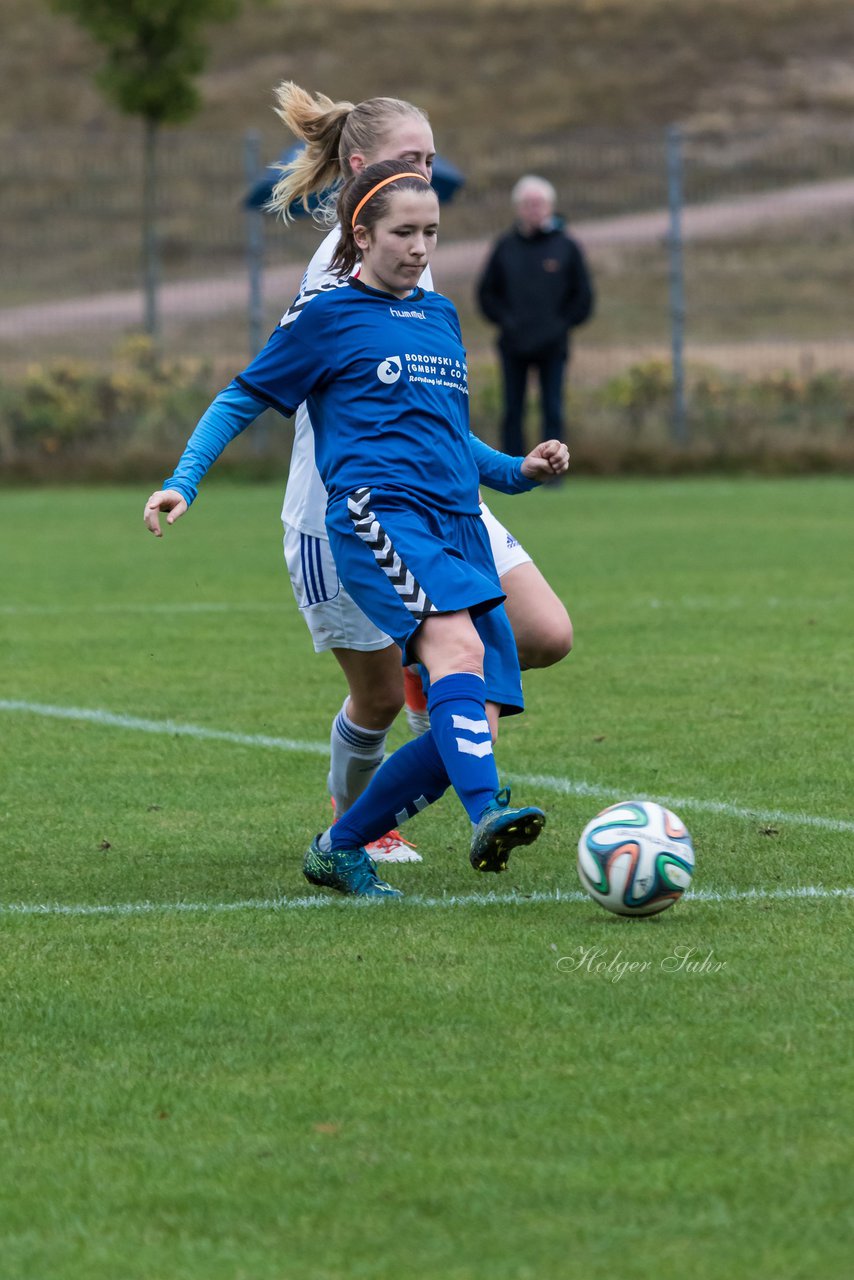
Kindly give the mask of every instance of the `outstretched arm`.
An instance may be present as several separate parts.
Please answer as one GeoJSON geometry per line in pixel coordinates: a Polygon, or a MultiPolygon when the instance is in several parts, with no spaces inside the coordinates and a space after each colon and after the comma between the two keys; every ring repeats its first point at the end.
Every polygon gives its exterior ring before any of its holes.
{"type": "Polygon", "coordinates": [[[473,434],[469,434],[469,442],[482,484],[497,491],[511,494],[530,491],[545,480],[566,473],[569,465],[569,454],[566,445],[554,439],[540,444],[525,457],[513,457],[492,448],[473,434]]]}
{"type": "Polygon", "coordinates": [[[470,432],[469,441],[471,451],[479,473],[479,477],[482,484],[497,491],[511,494],[528,491],[536,486],[537,481],[525,475],[522,469],[524,458],[508,455],[492,448],[470,432]]]}
{"type": "Polygon", "coordinates": [[[160,511],[168,512],[166,524],[171,525],[185,513],[196,497],[201,480],[229,443],[246,429],[268,406],[233,381],[228,387],[221,391],[203,415],[188,442],[172,476],[164,482],[164,487],[151,495],[145,505],[144,522],[147,528],[158,537],[163,536],[160,524],[160,511]]]}
{"type": "Polygon", "coordinates": [[[168,512],[166,519],[167,525],[171,525],[187,511],[188,503],[177,490],[171,489],[154,491],[147,501],[144,510],[144,522],[147,528],[157,537],[162,537],[162,530],[160,526],[160,512],[168,512]]]}

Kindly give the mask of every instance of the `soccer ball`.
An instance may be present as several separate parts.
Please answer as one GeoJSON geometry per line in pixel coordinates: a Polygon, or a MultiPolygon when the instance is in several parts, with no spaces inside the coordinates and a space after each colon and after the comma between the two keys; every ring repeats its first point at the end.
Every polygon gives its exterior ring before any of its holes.
{"type": "Polygon", "coordinates": [[[609,806],[589,822],[582,832],[578,845],[578,872],[582,885],[591,898],[609,911],[624,916],[645,916],[661,912],[675,903],[691,883],[695,862],[691,838],[685,826],[674,813],[653,801],[631,800],[609,806]]]}

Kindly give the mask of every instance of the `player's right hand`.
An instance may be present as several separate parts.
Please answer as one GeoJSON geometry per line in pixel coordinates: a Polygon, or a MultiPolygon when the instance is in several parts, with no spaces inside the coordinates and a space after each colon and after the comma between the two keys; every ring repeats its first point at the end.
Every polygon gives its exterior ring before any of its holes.
{"type": "Polygon", "coordinates": [[[568,470],[570,456],[567,446],[559,440],[551,439],[537,445],[523,460],[521,467],[522,474],[528,478],[540,483],[553,477],[561,476],[568,470]]]}
{"type": "Polygon", "coordinates": [[[188,510],[188,504],[181,494],[175,490],[166,490],[153,492],[145,504],[144,513],[144,522],[147,528],[157,537],[161,537],[160,516],[161,511],[167,512],[166,524],[171,525],[188,510]]]}

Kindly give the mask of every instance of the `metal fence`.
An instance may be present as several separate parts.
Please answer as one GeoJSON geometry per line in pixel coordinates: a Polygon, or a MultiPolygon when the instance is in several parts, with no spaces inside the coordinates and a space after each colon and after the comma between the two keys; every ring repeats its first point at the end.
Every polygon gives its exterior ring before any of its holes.
{"type": "MultiPolygon", "coordinates": [[[[534,171],[553,181],[569,224],[590,260],[597,291],[597,316],[578,336],[571,378],[579,388],[601,384],[640,362],[665,361],[673,374],[677,426],[688,368],[694,365],[732,371],[848,369],[854,362],[854,329],[849,315],[854,238],[854,139],[848,126],[811,128],[808,122],[795,131],[713,132],[575,130],[559,140],[531,138],[510,148],[493,137],[467,135],[442,139],[442,153],[466,174],[465,187],[443,210],[441,243],[433,275],[458,306],[472,358],[488,360],[493,336],[473,305],[473,287],[490,242],[510,222],[509,189],[520,174],[534,171]]],[[[141,281],[142,142],[140,134],[57,132],[7,137],[0,155],[0,230],[3,266],[0,281],[0,374],[12,379],[32,361],[66,357],[108,362],[124,334],[140,330],[143,312],[141,281]]],[[[253,167],[275,160],[284,139],[263,138],[255,157],[247,138],[204,136],[189,129],[164,132],[159,150],[158,222],[161,340],[170,353],[207,360],[218,367],[238,368],[290,299],[319,235],[308,219],[286,228],[243,207],[253,167]]]]}

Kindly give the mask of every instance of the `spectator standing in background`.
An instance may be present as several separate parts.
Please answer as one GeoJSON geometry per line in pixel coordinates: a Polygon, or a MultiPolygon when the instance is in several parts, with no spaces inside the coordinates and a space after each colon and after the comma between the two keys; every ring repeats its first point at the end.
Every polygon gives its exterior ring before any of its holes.
{"type": "Polygon", "coordinates": [[[524,455],[523,426],[529,369],[535,367],[539,375],[542,426],[541,439],[564,439],[563,402],[571,330],[587,321],[593,311],[593,291],[587,266],[578,243],[564,231],[563,220],[555,214],[556,192],[544,178],[530,175],[519,179],[511,194],[517,220],[513,228],[497,239],[477,287],[477,301],[484,316],[499,327],[498,347],[502,366],[504,398],[501,450],[514,455],[524,455]]]}

